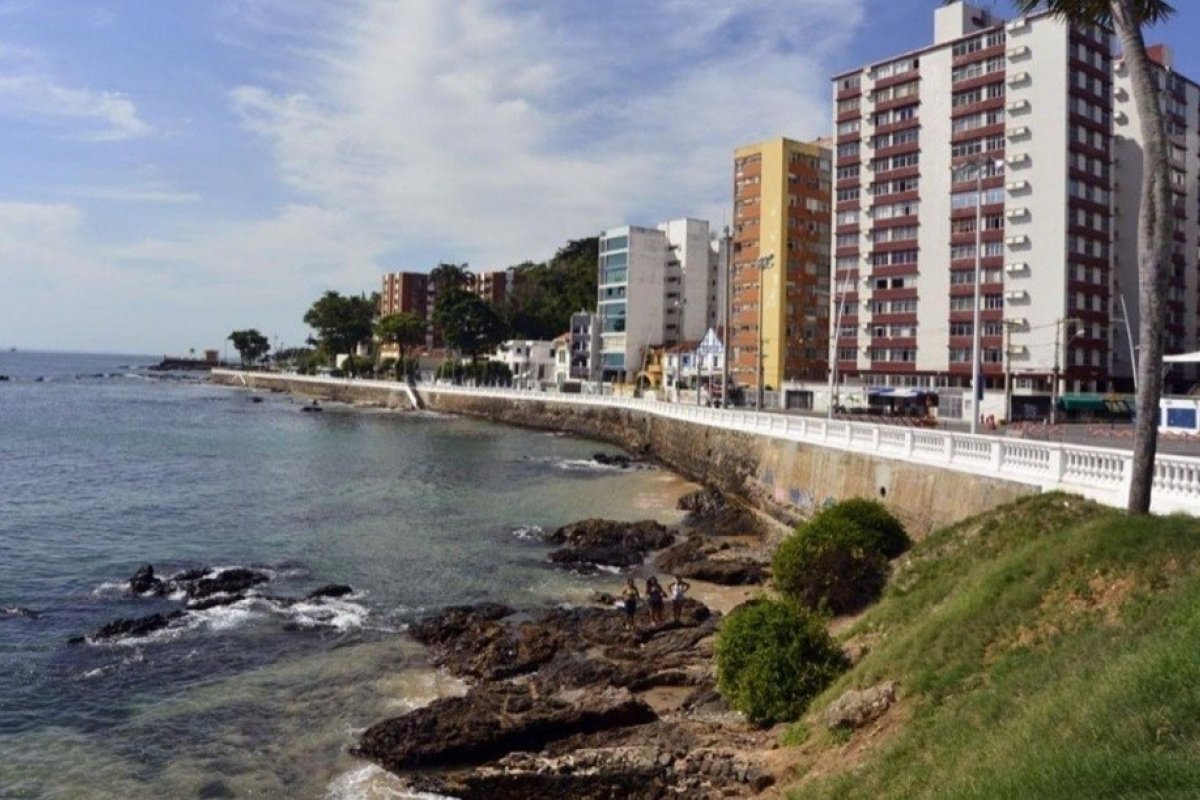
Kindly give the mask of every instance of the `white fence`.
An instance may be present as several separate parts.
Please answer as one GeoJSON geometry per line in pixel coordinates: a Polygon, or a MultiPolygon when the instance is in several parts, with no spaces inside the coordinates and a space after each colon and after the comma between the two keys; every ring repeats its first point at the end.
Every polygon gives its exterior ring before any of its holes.
{"type": "MultiPolygon", "coordinates": [[[[857,453],[907,461],[1036,486],[1045,491],[1058,490],[1079,494],[1109,506],[1123,508],[1126,503],[1131,472],[1131,453],[1125,450],[890,426],[732,409],[709,408],[624,397],[494,388],[474,388],[443,385],[421,385],[416,388],[420,394],[444,394],[623,409],[720,428],[857,453]]],[[[1182,512],[1200,516],[1200,458],[1159,454],[1156,460],[1152,507],[1156,513],[1182,512]]],[[[272,375],[298,382],[345,386],[348,380],[339,378],[272,375]]],[[[351,383],[403,391],[403,384],[385,381],[356,380],[351,383]]],[[[213,371],[236,380],[239,373],[226,370],[213,371]]]]}

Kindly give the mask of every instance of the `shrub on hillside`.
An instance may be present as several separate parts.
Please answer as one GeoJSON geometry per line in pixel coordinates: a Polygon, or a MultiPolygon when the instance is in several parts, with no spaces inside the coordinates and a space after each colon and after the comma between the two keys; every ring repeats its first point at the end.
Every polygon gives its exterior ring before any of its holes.
{"type": "Polygon", "coordinates": [[[909,549],[912,543],[900,521],[878,501],[862,498],[853,498],[836,504],[825,509],[814,517],[813,522],[834,519],[845,520],[855,524],[874,537],[877,551],[889,560],[897,557],[909,549]]]}
{"type": "Polygon", "coordinates": [[[782,542],[776,552],[773,561],[773,578],[779,591],[793,601],[814,610],[826,610],[834,614],[852,613],[861,610],[879,597],[886,582],[888,562],[878,549],[874,535],[847,519],[833,517],[812,519],[782,542]]]}
{"type": "Polygon", "coordinates": [[[794,720],[804,713],[810,701],[848,666],[845,657],[827,631],[825,619],[811,611],[786,601],[758,599],[736,608],[723,622],[717,636],[715,651],[719,691],[732,707],[744,713],[753,724],[765,726],[776,722],[794,720]]]}

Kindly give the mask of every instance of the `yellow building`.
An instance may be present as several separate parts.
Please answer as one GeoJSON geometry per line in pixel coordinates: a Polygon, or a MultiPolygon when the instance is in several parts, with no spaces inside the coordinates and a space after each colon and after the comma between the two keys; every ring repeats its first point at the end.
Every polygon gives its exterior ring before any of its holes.
{"type": "Polygon", "coordinates": [[[731,284],[731,377],[740,386],[756,388],[761,318],[763,384],[767,390],[778,390],[785,381],[826,379],[829,345],[829,318],[831,151],[820,142],[804,143],[781,137],[737,149],[734,155],[734,223],[731,284]]]}

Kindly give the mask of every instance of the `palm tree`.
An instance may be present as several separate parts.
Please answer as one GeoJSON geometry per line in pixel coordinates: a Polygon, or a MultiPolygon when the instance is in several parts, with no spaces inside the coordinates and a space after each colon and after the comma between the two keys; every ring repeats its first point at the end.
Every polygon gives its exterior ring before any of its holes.
{"type": "Polygon", "coordinates": [[[1174,222],[1171,203],[1169,149],[1154,69],[1148,56],[1142,28],[1168,18],[1175,10],[1167,0],[1014,0],[1021,14],[1029,14],[1043,8],[1073,24],[1111,26],[1121,43],[1123,56],[1130,75],[1132,92],[1141,120],[1144,172],[1139,219],[1139,326],[1140,356],[1136,367],[1138,378],[1131,481],[1127,509],[1134,514],[1149,513],[1153,479],[1162,379],[1163,340],[1157,327],[1163,315],[1166,280],[1174,222]]]}

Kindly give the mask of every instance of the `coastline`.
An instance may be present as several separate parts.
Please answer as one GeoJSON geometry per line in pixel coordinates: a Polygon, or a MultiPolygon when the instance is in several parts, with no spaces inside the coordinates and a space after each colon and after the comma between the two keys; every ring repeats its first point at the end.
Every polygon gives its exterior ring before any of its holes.
{"type": "MultiPolygon", "coordinates": [[[[515,798],[530,790],[530,775],[558,774],[559,779],[538,778],[540,792],[568,791],[571,797],[602,796],[614,786],[634,779],[661,787],[669,783],[694,796],[750,796],[775,783],[779,770],[770,757],[776,742],[772,732],[755,730],[716,696],[712,657],[712,637],[722,615],[764,590],[758,583],[730,586],[688,578],[697,617],[689,628],[648,625],[640,608],[635,633],[627,635],[618,630],[621,616],[605,592],[571,603],[573,617],[563,620],[554,606],[515,608],[498,627],[470,630],[454,641],[453,650],[486,659],[487,642],[534,620],[543,626],[530,636],[560,641],[579,635],[579,626],[595,628],[573,643],[577,656],[614,673],[599,683],[575,688],[575,682],[544,674],[547,663],[534,659],[514,678],[519,683],[546,681],[541,691],[556,693],[621,691],[626,701],[645,709],[632,726],[618,724],[604,732],[581,733],[583,740],[560,737],[542,747],[514,746],[467,769],[455,771],[361,767],[339,777],[333,784],[359,792],[392,791],[403,785],[415,796],[515,798]],[[591,759],[598,780],[579,784],[577,777],[565,782],[581,752],[591,759]],[[616,677],[645,660],[670,662],[671,668],[637,678],[616,677]],[[612,689],[614,680],[625,688],[612,689]]],[[[678,519],[676,546],[647,553],[644,564],[610,576],[614,593],[626,575],[635,576],[640,585],[650,573],[669,578],[656,560],[692,539],[710,547],[709,558],[764,561],[770,546],[768,541],[787,529],[768,516],[739,502],[735,508],[750,515],[739,518],[750,529],[706,532],[701,521],[678,519]]],[[[427,638],[423,643],[432,664],[454,689],[429,699],[430,704],[378,722],[364,735],[364,742],[377,727],[429,713],[444,717],[446,703],[472,702],[468,716],[488,719],[485,698],[495,691],[511,691],[512,675],[491,679],[447,658],[448,649],[427,638]]],[[[653,458],[664,485],[647,496],[631,498],[631,505],[650,511],[712,489],[687,479],[653,458]]],[[[399,409],[380,408],[378,404],[326,401],[349,413],[393,413],[399,409]]],[[[448,607],[417,623],[437,625],[448,607]]],[[[389,766],[377,751],[369,760],[389,766]]],[[[631,798],[639,796],[629,783],[624,790],[631,798]]]]}

